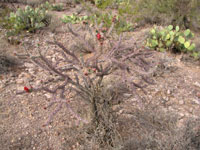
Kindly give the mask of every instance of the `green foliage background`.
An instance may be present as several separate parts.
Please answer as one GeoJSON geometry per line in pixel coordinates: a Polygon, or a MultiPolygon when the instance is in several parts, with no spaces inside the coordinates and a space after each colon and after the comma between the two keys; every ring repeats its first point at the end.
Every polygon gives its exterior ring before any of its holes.
{"type": "Polygon", "coordinates": [[[150,0],[139,0],[137,3],[135,0],[135,5],[134,12],[131,13],[135,15],[135,20],[140,21],[142,20],[148,23],[157,23],[163,25],[170,25],[168,24],[178,25],[182,28],[187,28],[200,29],[200,1],[198,0],[150,0]]]}

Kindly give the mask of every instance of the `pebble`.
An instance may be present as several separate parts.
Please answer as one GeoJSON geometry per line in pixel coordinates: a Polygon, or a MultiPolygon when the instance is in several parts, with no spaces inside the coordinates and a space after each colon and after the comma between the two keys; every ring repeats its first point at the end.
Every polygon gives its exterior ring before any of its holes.
{"type": "Polygon", "coordinates": [[[183,99],[182,101],[181,99],[179,102],[180,105],[183,105],[184,103],[183,99]]]}
{"type": "Polygon", "coordinates": [[[132,94],[126,93],[123,94],[124,97],[128,97],[132,96],[132,94]]]}
{"type": "Polygon", "coordinates": [[[200,87],[200,83],[199,82],[195,82],[194,85],[200,87]]]}
{"type": "Polygon", "coordinates": [[[179,113],[180,117],[184,117],[185,116],[184,113],[179,113]]]}
{"type": "Polygon", "coordinates": [[[49,99],[53,96],[51,94],[47,93],[43,95],[47,96],[45,97],[49,99]]]}
{"type": "Polygon", "coordinates": [[[123,109],[122,108],[119,112],[119,114],[122,114],[123,113],[123,109]]]}
{"type": "Polygon", "coordinates": [[[165,96],[162,98],[166,101],[169,101],[169,98],[166,96],[165,96]]]}
{"type": "Polygon", "coordinates": [[[0,84],[0,89],[4,87],[4,84],[0,84]]]}
{"type": "Polygon", "coordinates": [[[193,108],[190,108],[189,111],[191,113],[193,113],[193,108]]]}
{"type": "Polygon", "coordinates": [[[53,63],[57,62],[56,61],[55,57],[53,57],[52,60],[53,63]]]}
{"type": "Polygon", "coordinates": [[[17,79],[16,82],[18,84],[23,84],[24,83],[24,79],[22,77],[21,79],[17,79]]]}
{"type": "Polygon", "coordinates": [[[192,101],[196,104],[200,105],[200,99],[193,99],[192,101]]]}
{"type": "Polygon", "coordinates": [[[36,87],[37,86],[41,85],[41,80],[37,80],[35,83],[36,87]]]}
{"type": "Polygon", "coordinates": [[[34,68],[36,66],[34,64],[30,63],[24,63],[24,66],[28,68],[34,68]]]}
{"type": "Polygon", "coordinates": [[[168,95],[172,93],[171,92],[168,88],[167,93],[168,95]]]}
{"type": "Polygon", "coordinates": [[[35,72],[34,68],[30,68],[29,70],[28,68],[28,72],[31,74],[35,74],[35,72]]]}

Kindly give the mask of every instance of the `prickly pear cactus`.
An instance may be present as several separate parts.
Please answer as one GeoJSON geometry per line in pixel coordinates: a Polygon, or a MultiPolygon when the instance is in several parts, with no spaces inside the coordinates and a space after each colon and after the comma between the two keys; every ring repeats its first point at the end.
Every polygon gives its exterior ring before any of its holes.
{"type": "Polygon", "coordinates": [[[169,25],[169,26],[161,30],[159,30],[156,28],[151,29],[149,35],[149,36],[146,41],[146,46],[148,47],[162,52],[166,50],[174,50],[184,52],[189,52],[193,54],[195,51],[195,45],[191,40],[194,36],[194,34],[188,29],[184,31],[180,31],[179,25],[174,28],[172,25],[169,25]]]}

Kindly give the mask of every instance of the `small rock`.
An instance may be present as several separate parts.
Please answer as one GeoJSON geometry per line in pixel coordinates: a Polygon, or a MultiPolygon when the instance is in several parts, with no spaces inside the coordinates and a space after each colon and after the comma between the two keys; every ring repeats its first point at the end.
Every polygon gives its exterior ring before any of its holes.
{"type": "Polygon", "coordinates": [[[0,89],[4,87],[4,84],[0,84],[0,89]]]}
{"type": "Polygon", "coordinates": [[[199,82],[195,82],[194,85],[200,87],[200,83],[199,82]]]}
{"type": "Polygon", "coordinates": [[[30,68],[29,70],[28,68],[28,72],[31,74],[35,74],[35,72],[34,68],[30,68]]]}
{"type": "Polygon", "coordinates": [[[17,91],[24,91],[24,87],[22,86],[17,86],[17,91]]]}
{"type": "Polygon", "coordinates": [[[181,99],[179,102],[180,105],[183,105],[184,103],[183,99],[182,101],[181,99]]]}
{"type": "Polygon", "coordinates": [[[184,113],[179,113],[180,117],[184,117],[185,116],[184,113]]]}
{"type": "Polygon", "coordinates": [[[192,101],[196,104],[200,105],[200,99],[193,99],[192,101]]]}
{"type": "Polygon", "coordinates": [[[163,98],[166,102],[169,101],[169,98],[166,96],[163,97],[163,98]]]}
{"type": "Polygon", "coordinates": [[[37,80],[35,83],[36,86],[42,85],[40,84],[42,83],[41,80],[37,80]]]}
{"type": "Polygon", "coordinates": [[[126,93],[123,94],[124,97],[128,97],[132,96],[132,94],[126,93]]]}
{"type": "Polygon", "coordinates": [[[168,95],[172,93],[171,92],[168,88],[167,93],[168,95]]]}
{"type": "Polygon", "coordinates": [[[16,82],[18,84],[23,84],[24,83],[24,79],[17,79],[16,82]]]}
{"type": "Polygon", "coordinates": [[[47,96],[45,97],[49,99],[52,97],[51,94],[47,93],[43,95],[47,96]]]}
{"type": "Polygon", "coordinates": [[[190,108],[189,111],[191,114],[193,112],[193,108],[190,108]]]}
{"type": "Polygon", "coordinates": [[[28,68],[34,68],[34,64],[30,63],[24,63],[24,66],[28,68]]]}
{"type": "Polygon", "coordinates": [[[123,113],[123,109],[122,108],[119,112],[119,114],[122,114],[123,113]]]}
{"type": "Polygon", "coordinates": [[[53,57],[52,60],[53,63],[57,62],[56,61],[55,57],[53,57]]]}

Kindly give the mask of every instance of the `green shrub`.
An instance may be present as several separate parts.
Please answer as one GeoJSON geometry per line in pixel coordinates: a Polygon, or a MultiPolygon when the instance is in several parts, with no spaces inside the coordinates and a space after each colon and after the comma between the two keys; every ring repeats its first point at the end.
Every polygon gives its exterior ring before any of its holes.
{"type": "Polygon", "coordinates": [[[0,18],[0,27],[6,29],[11,29],[12,26],[11,25],[9,21],[8,16],[12,11],[10,8],[6,7],[2,9],[0,9],[0,15],[1,13],[0,18]]]}
{"type": "Polygon", "coordinates": [[[113,0],[95,0],[95,5],[99,8],[104,9],[111,5],[113,2],[113,0]]]}
{"type": "Polygon", "coordinates": [[[70,23],[74,24],[79,23],[82,21],[88,20],[89,17],[87,16],[80,17],[74,14],[70,16],[64,15],[62,19],[62,22],[66,23],[70,23]]]}
{"type": "Polygon", "coordinates": [[[72,1],[76,4],[80,4],[82,0],[74,0],[72,1]]]}
{"type": "Polygon", "coordinates": [[[172,25],[169,25],[169,26],[161,30],[159,30],[155,28],[151,29],[149,36],[147,39],[146,44],[147,47],[158,50],[158,51],[173,50],[180,52],[189,52],[193,54],[193,56],[196,52],[195,51],[195,44],[191,42],[191,40],[190,39],[194,37],[194,34],[188,29],[184,31],[180,31],[180,30],[179,26],[176,26],[175,30],[172,25]]]}
{"type": "Polygon", "coordinates": [[[119,19],[115,26],[117,33],[120,34],[122,32],[126,32],[133,31],[134,28],[132,23],[127,22],[126,19],[127,18],[119,17],[119,19]]]}
{"type": "Polygon", "coordinates": [[[128,0],[124,1],[126,0],[119,2],[118,9],[118,13],[121,15],[128,14],[133,15],[133,13],[134,11],[133,12],[134,8],[133,6],[135,6],[135,2],[131,1],[131,2],[128,0]]]}
{"type": "MultiPolygon", "coordinates": [[[[104,27],[110,27],[112,23],[112,20],[113,16],[108,13],[104,13],[96,12],[95,14],[90,16],[90,20],[92,24],[93,24],[97,23],[98,25],[102,23],[103,22],[104,23],[104,27]]],[[[118,16],[116,19],[118,20],[118,16]]]]}
{"type": "Polygon", "coordinates": [[[125,3],[128,3],[126,2],[130,0],[96,0],[94,1],[96,6],[101,9],[105,9],[109,7],[116,6],[118,6],[125,3]]]}
{"type": "Polygon", "coordinates": [[[90,20],[92,24],[93,24],[97,23],[98,25],[102,23],[103,23],[103,27],[108,28],[110,28],[113,22],[115,22],[114,27],[115,31],[119,34],[122,32],[132,31],[133,29],[133,24],[127,22],[126,19],[121,16],[113,15],[110,13],[100,13],[96,12],[95,15],[90,16],[90,20]]]}
{"type": "Polygon", "coordinates": [[[35,9],[28,6],[23,10],[19,8],[16,13],[10,13],[8,20],[12,26],[12,31],[8,33],[18,33],[24,30],[28,32],[34,32],[38,29],[46,26],[49,25],[50,21],[50,16],[48,16],[46,10],[38,8],[35,8],[35,9]]]}
{"type": "Polygon", "coordinates": [[[50,10],[52,5],[47,1],[46,2],[40,5],[40,7],[41,9],[50,10]]]}
{"type": "Polygon", "coordinates": [[[135,15],[135,20],[140,21],[145,21],[145,23],[150,23],[154,24],[156,23],[165,25],[169,24],[178,25],[182,28],[191,28],[198,29],[200,26],[200,9],[197,7],[200,6],[200,1],[198,0],[150,0],[152,1],[146,0],[140,0],[136,3],[134,3],[134,10],[133,14],[135,15]]]}
{"type": "Polygon", "coordinates": [[[52,6],[52,10],[56,11],[60,11],[64,10],[63,5],[64,4],[53,4],[52,6]]]}
{"type": "Polygon", "coordinates": [[[41,10],[42,9],[56,11],[60,11],[64,10],[63,5],[64,4],[59,3],[61,4],[50,4],[47,0],[46,2],[40,5],[41,10]]]}

